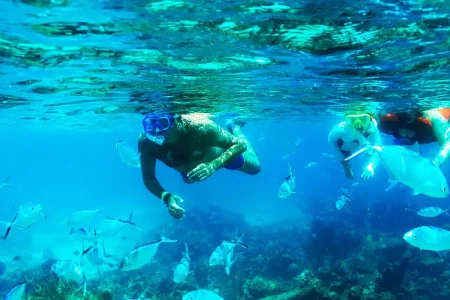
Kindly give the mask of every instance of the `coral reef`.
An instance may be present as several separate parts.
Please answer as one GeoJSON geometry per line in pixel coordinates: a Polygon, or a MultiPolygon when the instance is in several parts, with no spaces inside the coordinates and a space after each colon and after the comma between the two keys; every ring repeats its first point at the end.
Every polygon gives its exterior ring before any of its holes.
{"type": "Polygon", "coordinates": [[[437,299],[448,297],[450,293],[445,287],[450,280],[450,276],[445,264],[446,257],[440,257],[431,252],[414,255],[417,249],[411,249],[392,233],[380,232],[372,225],[373,238],[368,239],[364,229],[356,230],[332,216],[312,220],[310,226],[303,228],[281,226],[259,227],[249,227],[241,216],[212,207],[204,211],[192,212],[190,223],[183,221],[166,228],[167,236],[177,235],[178,240],[189,240],[193,272],[184,283],[176,284],[172,281],[173,267],[183,250],[182,244],[160,252],[155,262],[140,269],[125,273],[112,269],[102,280],[88,281],[88,293],[84,297],[79,285],[47,275],[49,263],[18,276],[32,276],[33,288],[28,299],[65,300],[87,299],[96,300],[106,300],[125,297],[136,298],[147,288],[146,298],[151,299],[181,299],[187,292],[200,288],[205,288],[216,292],[226,299],[250,300],[259,299],[265,300],[336,299],[429,299],[430,293],[437,299]],[[236,228],[245,232],[245,241],[250,249],[236,248],[238,259],[231,269],[230,277],[226,275],[223,266],[209,267],[208,260],[213,250],[225,239],[231,239],[239,234],[236,228]],[[212,210],[216,217],[210,218],[212,210]]]}

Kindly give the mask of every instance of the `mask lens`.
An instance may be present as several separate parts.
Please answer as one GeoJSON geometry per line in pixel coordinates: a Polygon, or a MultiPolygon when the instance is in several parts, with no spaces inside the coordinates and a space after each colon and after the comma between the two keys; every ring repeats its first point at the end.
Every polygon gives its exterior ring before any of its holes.
{"type": "Polygon", "coordinates": [[[169,129],[170,125],[170,122],[168,118],[164,117],[162,118],[160,118],[155,121],[160,125],[160,126],[162,130],[166,130],[169,129]]]}
{"type": "Polygon", "coordinates": [[[166,117],[162,117],[158,118],[145,118],[143,121],[144,128],[146,133],[151,133],[149,134],[155,133],[169,129],[171,126],[171,121],[166,117]]]}

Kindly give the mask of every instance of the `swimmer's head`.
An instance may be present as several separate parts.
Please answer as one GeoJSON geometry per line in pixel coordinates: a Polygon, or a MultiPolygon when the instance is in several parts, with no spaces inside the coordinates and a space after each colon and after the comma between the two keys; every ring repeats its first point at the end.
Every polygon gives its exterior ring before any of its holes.
{"type": "Polygon", "coordinates": [[[148,139],[160,145],[164,143],[166,139],[166,134],[174,125],[175,119],[173,115],[169,114],[147,114],[142,121],[143,127],[144,127],[144,131],[148,139]]]}

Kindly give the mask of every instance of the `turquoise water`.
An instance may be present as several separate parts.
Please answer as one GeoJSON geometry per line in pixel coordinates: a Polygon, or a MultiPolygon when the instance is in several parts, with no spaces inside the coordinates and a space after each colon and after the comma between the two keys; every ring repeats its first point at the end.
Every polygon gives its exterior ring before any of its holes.
{"type": "MultiPolygon", "coordinates": [[[[386,192],[388,174],[381,166],[373,179],[363,180],[359,176],[364,160],[358,159],[354,162],[355,181],[345,179],[340,164],[331,157],[327,134],[346,111],[362,109],[374,112],[399,111],[448,106],[449,80],[448,1],[366,1],[362,2],[270,1],[6,1],[1,1],[0,28],[0,135],[2,139],[0,181],[7,178],[12,188],[0,188],[0,233],[13,219],[22,204],[42,204],[42,216],[28,229],[13,228],[0,248],[0,260],[6,268],[0,275],[0,297],[19,283],[28,281],[25,299],[136,299],[147,289],[145,299],[180,299],[191,290],[208,289],[228,300],[280,299],[448,299],[448,255],[415,249],[401,238],[411,228],[426,225],[448,228],[447,215],[425,220],[414,211],[432,205],[448,209],[447,200],[413,195],[405,187],[386,192]],[[143,114],[150,112],[203,113],[224,128],[231,114],[247,120],[243,131],[255,148],[262,165],[262,172],[252,177],[236,171],[221,170],[205,181],[188,186],[177,172],[157,163],[157,176],[164,188],[183,197],[186,216],[179,221],[172,218],[163,204],[143,187],[140,169],[123,164],[115,146],[118,139],[126,141],[136,152],[143,114]],[[118,233],[101,241],[112,260],[98,269],[80,256],[91,244],[71,235],[66,220],[77,210],[99,210],[93,220],[81,226],[97,228],[106,217],[127,220],[130,214],[137,227],[125,225],[118,233]],[[131,272],[120,271],[118,262],[137,246],[158,240],[163,233],[177,243],[162,243],[152,263],[131,272]],[[236,259],[228,276],[223,267],[209,267],[209,258],[218,245],[242,235],[247,248],[235,247],[236,259]],[[85,274],[87,292],[84,297],[78,281],[59,279],[50,268],[58,259],[80,263],[85,274]],[[185,241],[189,247],[191,272],[184,283],[173,283],[173,273],[185,250],[185,241]],[[289,163],[296,177],[296,193],[284,200],[277,197],[278,189],[289,172],[289,163]],[[351,191],[351,204],[338,211],[335,204],[343,187],[351,191]]],[[[422,147],[422,156],[433,157],[440,148],[436,143],[422,147]]],[[[383,143],[392,144],[392,136],[382,135],[383,143]]],[[[449,176],[447,164],[442,166],[444,174],[449,176]]]]}

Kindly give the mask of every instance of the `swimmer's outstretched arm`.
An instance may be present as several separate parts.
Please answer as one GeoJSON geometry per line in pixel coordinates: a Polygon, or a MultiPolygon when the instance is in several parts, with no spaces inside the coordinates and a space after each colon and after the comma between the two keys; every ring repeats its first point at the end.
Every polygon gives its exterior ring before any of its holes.
{"type": "Polygon", "coordinates": [[[162,195],[165,191],[157,179],[155,174],[156,162],[156,158],[152,156],[149,152],[145,150],[144,143],[145,139],[140,137],[138,145],[138,149],[141,154],[140,156],[141,162],[141,171],[144,184],[147,189],[154,195],[161,200],[162,195]]]}
{"type": "Polygon", "coordinates": [[[215,123],[209,123],[204,125],[201,129],[203,134],[199,135],[204,139],[204,143],[209,145],[226,149],[223,153],[211,162],[211,163],[215,170],[217,170],[227,165],[233,159],[247,150],[247,146],[244,140],[238,138],[223,129],[215,123]]]}

